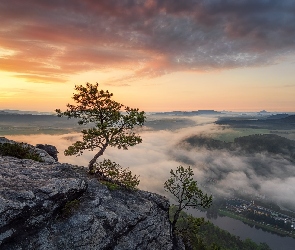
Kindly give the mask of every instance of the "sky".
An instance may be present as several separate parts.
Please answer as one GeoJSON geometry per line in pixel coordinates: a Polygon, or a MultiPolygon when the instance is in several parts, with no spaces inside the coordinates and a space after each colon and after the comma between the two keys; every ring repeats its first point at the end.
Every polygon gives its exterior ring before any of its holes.
{"type": "Polygon", "coordinates": [[[242,111],[295,111],[295,0],[289,0],[116,0],[73,0],[69,1],[57,0],[0,0],[0,109],[8,109],[52,111],[58,108],[63,109],[71,100],[75,85],[98,82],[101,88],[114,93],[114,99],[126,105],[146,111],[200,110],[205,109],[242,111]]]}

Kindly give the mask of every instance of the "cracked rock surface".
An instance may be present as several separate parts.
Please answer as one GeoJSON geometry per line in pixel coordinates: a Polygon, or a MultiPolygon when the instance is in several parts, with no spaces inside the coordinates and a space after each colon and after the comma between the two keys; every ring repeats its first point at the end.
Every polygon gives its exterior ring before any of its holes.
{"type": "Polygon", "coordinates": [[[133,191],[120,190],[110,191],[96,179],[88,175],[84,168],[67,164],[55,163],[42,163],[31,160],[0,156],[0,248],[9,250],[36,249],[112,249],[120,250],[127,249],[157,249],[164,250],[174,248],[170,236],[168,215],[169,203],[167,199],[159,195],[143,191],[133,191]],[[69,203],[79,200],[78,204],[73,211],[65,216],[63,212],[69,203]]]}

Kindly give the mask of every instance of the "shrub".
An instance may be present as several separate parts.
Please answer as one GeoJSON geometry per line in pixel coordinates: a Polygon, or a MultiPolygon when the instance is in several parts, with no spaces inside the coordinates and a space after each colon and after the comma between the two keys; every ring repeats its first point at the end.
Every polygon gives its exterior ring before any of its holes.
{"type": "Polygon", "coordinates": [[[175,235],[177,228],[177,223],[179,219],[181,212],[186,208],[190,207],[196,209],[202,207],[207,208],[211,205],[212,201],[212,196],[208,196],[207,194],[204,194],[202,190],[198,187],[197,182],[193,178],[194,173],[190,166],[187,168],[182,167],[184,166],[179,166],[174,172],[171,168],[170,172],[171,176],[164,184],[165,191],[170,192],[174,196],[173,198],[177,201],[176,210],[174,213],[173,218],[171,225],[171,232],[174,240],[176,243],[175,235]]]}
{"type": "Polygon", "coordinates": [[[117,184],[113,183],[109,181],[101,181],[101,183],[105,185],[105,187],[106,185],[108,189],[112,191],[117,190],[121,187],[117,184]]]}
{"type": "MultiPolygon", "coordinates": [[[[198,234],[199,232],[200,226],[207,223],[208,222],[205,222],[204,218],[197,218],[190,215],[183,211],[181,211],[179,215],[179,217],[176,223],[176,227],[175,232],[178,236],[180,236],[183,241],[185,245],[188,249],[198,249],[200,248],[195,248],[195,246],[200,245],[198,234]]],[[[171,205],[169,211],[169,217],[171,222],[173,222],[173,220],[178,208],[177,206],[171,205]]]]}
{"type": "Polygon", "coordinates": [[[34,151],[34,150],[27,145],[23,143],[0,143],[0,155],[5,156],[10,156],[22,159],[30,159],[41,162],[43,161],[39,154],[35,152],[34,151]]]}
{"type": "MultiPolygon", "coordinates": [[[[104,161],[103,162],[95,163],[94,166],[96,176],[102,181],[111,182],[109,183],[115,184],[121,187],[132,190],[135,190],[139,184],[140,180],[137,178],[140,176],[133,175],[131,171],[128,170],[128,168],[124,169],[118,164],[108,159],[104,159],[104,161]]],[[[110,190],[111,189],[116,189],[114,185],[109,185],[110,190]]]]}

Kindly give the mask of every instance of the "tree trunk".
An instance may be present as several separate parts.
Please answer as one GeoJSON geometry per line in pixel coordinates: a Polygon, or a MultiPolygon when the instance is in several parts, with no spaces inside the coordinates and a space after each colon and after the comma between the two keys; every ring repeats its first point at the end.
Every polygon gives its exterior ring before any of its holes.
{"type": "Polygon", "coordinates": [[[177,245],[177,241],[176,232],[175,233],[176,229],[176,224],[178,220],[181,210],[179,207],[178,208],[175,213],[174,216],[173,220],[171,224],[172,230],[172,234],[173,244],[176,245],[177,245]]]}
{"type": "Polygon", "coordinates": [[[177,210],[175,213],[172,224],[172,234],[174,234],[176,228],[176,224],[178,220],[180,212],[180,210],[177,210]]]}
{"type": "Polygon", "coordinates": [[[104,152],[108,145],[108,143],[104,144],[104,145],[96,155],[95,153],[95,155],[91,161],[90,161],[88,165],[89,169],[89,171],[92,175],[94,172],[94,164],[98,158],[99,157],[102,155],[103,155],[104,152]]]}

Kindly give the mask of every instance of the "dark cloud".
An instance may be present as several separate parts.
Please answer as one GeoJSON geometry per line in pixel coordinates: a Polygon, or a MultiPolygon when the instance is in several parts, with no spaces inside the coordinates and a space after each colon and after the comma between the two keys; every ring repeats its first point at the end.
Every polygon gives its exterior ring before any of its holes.
{"type": "Polygon", "coordinates": [[[153,77],[177,71],[192,71],[220,69],[271,64],[278,62],[287,54],[294,54],[295,46],[295,2],[291,0],[209,0],[205,1],[187,0],[182,1],[176,0],[103,0],[99,1],[89,0],[82,1],[74,0],[65,2],[60,0],[46,1],[29,0],[25,1],[17,0],[4,1],[0,0],[0,47],[4,49],[14,51],[14,53],[0,57],[0,69],[6,71],[17,72],[30,79],[36,74],[36,78],[49,77],[52,81],[64,79],[69,75],[94,69],[117,68],[129,69],[135,72],[125,79],[144,77],[153,77]]]}

